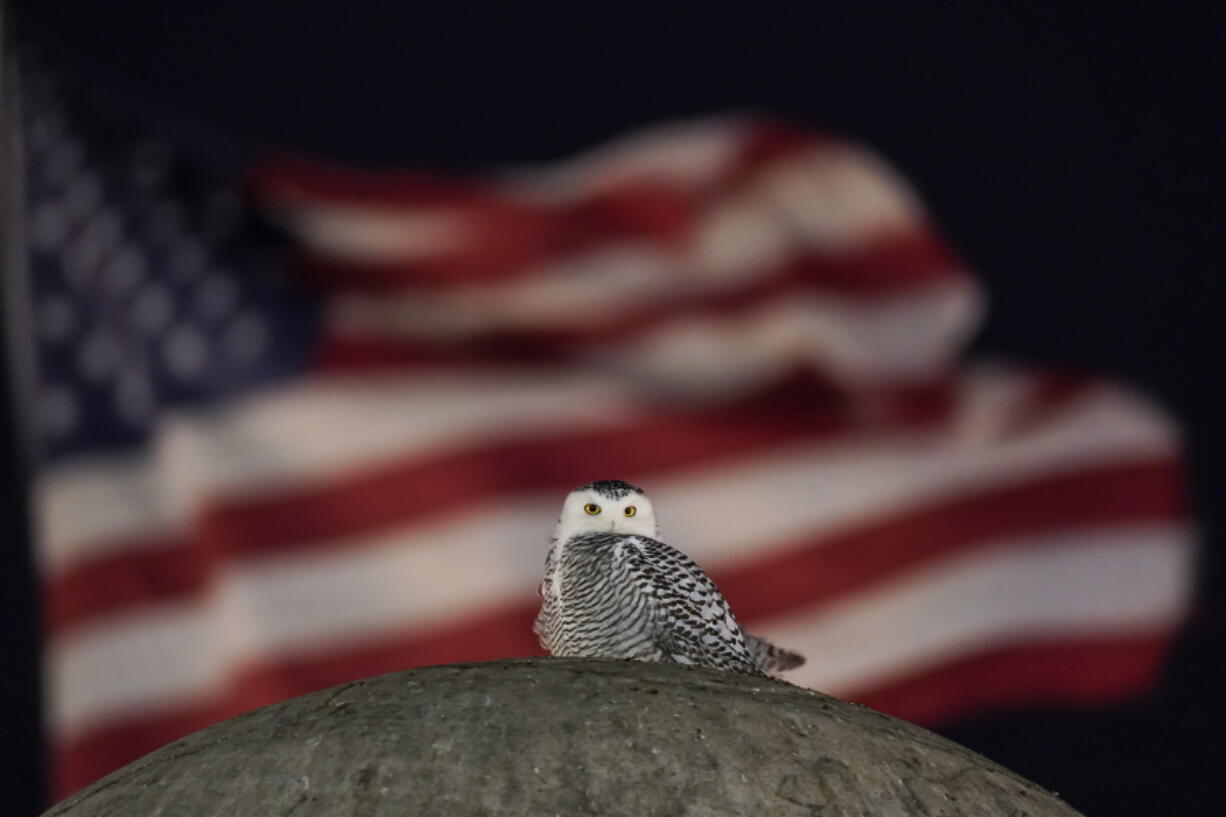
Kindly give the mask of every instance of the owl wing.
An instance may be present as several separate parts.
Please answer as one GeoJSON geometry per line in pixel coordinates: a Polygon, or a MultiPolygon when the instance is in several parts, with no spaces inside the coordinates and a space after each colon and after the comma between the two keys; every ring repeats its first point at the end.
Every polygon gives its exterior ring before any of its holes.
{"type": "Polygon", "coordinates": [[[682,553],[662,542],[642,536],[626,536],[617,547],[615,559],[627,574],[636,590],[637,600],[647,609],[651,637],[660,650],[674,661],[757,675],[763,674],[755,662],[739,625],[718,588],[699,566],[682,553]]]}
{"type": "Polygon", "coordinates": [[[538,595],[541,599],[541,606],[533,624],[533,632],[538,638],[541,648],[548,652],[552,653],[557,629],[557,604],[552,577],[556,568],[556,547],[552,547],[547,554],[545,566],[545,575],[538,587],[538,595]]]}

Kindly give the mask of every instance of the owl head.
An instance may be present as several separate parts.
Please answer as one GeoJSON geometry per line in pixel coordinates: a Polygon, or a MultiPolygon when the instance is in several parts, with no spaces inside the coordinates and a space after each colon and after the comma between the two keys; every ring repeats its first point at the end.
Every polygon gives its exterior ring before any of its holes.
{"type": "Polygon", "coordinates": [[[554,535],[554,541],[564,541],[578,534],[593,532],[608,532],[657,537],[658,530],[651,502],[641,489],[620,480],[602,480],[589,483],[571,492],[565,500],[554,535]]]}

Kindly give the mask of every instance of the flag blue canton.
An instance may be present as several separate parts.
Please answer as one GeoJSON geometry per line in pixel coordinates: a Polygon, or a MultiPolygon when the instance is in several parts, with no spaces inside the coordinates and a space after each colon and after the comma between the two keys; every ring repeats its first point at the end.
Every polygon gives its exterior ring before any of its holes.
{"type": "Polygon", "coordinates": [[[26,227],[31,327],[35,336],[37,393],[33,417],[46,460],[140,444],[149,439],[165,409],[206,408],[248,390],[307,371],[318,327],[318,304],[286,275],[284,245],[248,211],[237,180],[181,157],[170,145],[57,86],[51,74],[29,64],[23,72],[23,122],[25,139],[26,227]]]}

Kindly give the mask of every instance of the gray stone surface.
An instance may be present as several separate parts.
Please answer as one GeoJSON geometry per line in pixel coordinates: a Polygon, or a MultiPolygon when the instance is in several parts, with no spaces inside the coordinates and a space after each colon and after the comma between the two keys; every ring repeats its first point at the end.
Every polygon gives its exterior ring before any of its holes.
{"type": "Polygon", "coordinates": [[[833,816],[958,815],[1055,817],[1078,814],[1053,795],[976,754],[927,731],[858,706],[782,683],[674,665],[611,661],[534,659],[416,669],[367,679],[276,704],[207,728],[128,765],[50,810],[55,817],[277,817],[527,815],[723,816],[728,815],[833,816]]]}

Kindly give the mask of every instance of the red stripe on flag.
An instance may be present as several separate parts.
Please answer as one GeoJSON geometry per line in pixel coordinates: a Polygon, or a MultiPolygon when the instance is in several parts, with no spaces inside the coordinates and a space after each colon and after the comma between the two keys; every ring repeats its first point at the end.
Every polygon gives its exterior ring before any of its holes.
{"type": "Polygon", "coordinates": [[[1050,643],[1033,643],[995,649],[906,676],[854,696],[859,703],[909,721],[930,726],[993,709],[1051,705],[1106,705],[1138,695],[1152,688],[1171,646],[1172,636],[1165,632],[1106,636],[1050,643]]]}
{"type": "Polygon", "coordinates": [[[809,152],[814,154],[833,152],[846,149],[847,145],[819,131],[782,122],[778,120],[767,121],[763,120],[755,123],[745,134],[734,161],[714,185],[717,191],[725,193],[746,183],[750,178],[790,158],[809,152]]]}
{"type": "Polygon", "coordinates": [[[227,555],[214,547],[202,546],[202,539],[167,538],[126,542],[121,550],[84,560],[44,583],[42,598],[44,639],[48,639],[65,634],[97,617],[120,612],[146,604],[199,597],[217,574],[227,555]]]}

